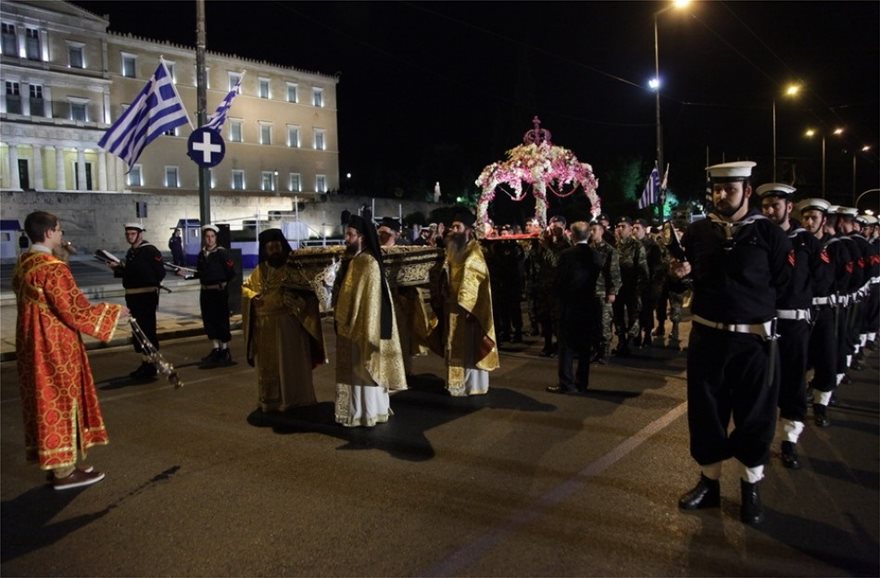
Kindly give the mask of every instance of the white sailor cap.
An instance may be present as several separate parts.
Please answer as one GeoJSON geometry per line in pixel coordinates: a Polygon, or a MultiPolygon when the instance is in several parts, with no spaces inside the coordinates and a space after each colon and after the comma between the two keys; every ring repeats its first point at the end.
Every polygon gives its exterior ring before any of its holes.
{"type": "Polygon", "coordinates": [[[856,208],[852,207],[838,206],[836,212],[840,216],[851,218],[858,217],[858,211],[856,208]]]}
{"type": "Polygon", "coordinates": [[[218,226],[213,224],[207,224],[201,227],[203,233],[208,230],[211,230],[215,232],[215,234],[219,234],[219,230],[220,231],[218,226]]]}
{"type": "Polygon", "coordinates": [[[761,185],[756,189],[756,193],[760,198],[771,197],[778,197],[790,200],[791,197],[796,190],[794,187],[783,183],[767,183],[761,185]]]}
{"type": "Polygon", "coordinates": [[[820,198],[808,198],[797,203],[796,210],[802,212],[806,210],[817,210],[826,213],[830,212],[831,205],[827,200],[820,198]]]}
{"type": "Polygon", "coordinates": [[[860,214],[855,217],[856,222],[862,225],[870,225],[874,224],[872,220],[874,217],[864,214],[860,214]]]}
{"type": "Polygon", "coordinates": [[[861,216],[865,224],[869,226],[877,225],[880,221],[876,216],[870,215],[863,215],[861,216]]]}
{"type": "Polygon", "coordinates": [[[136,222],[129,222],[124,224],[124,229],[127,230],[134,229],[132,230],[144,231],[146,230],[144,226],[140,223],[136,222]]]}
{"type": "Polygon", "coordinates": [[[746,179],[751,176],[752,168],[756,166],[756,163],[751,161],[738,161],[713,165],[706,168],[712,180],[721,181],[730,181],[746,179]]]}

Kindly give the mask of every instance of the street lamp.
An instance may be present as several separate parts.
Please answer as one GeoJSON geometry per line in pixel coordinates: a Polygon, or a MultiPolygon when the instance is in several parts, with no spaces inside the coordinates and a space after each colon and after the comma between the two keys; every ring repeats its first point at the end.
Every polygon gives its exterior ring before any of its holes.
{"type": "MultiPolygon", "coordinates": [[[[776,98],[774,97],[772,101],[772,145],[773,149],[772,160],[772,167],[773,181],[777,182],[777,140],[776,117],[776,98]]],[[[801,88],[800,84],[789,84],[783,94],[788,97],[792,98],[797,96],[801,88]]]]}
{"type": "MultiPolygon", "coordinates": [[[[826,198],[826,136],[824,131],[821,136],[821,187],[822,197],[826,198]]],[[[806,130],[805,135],[809,138],[816,136],[817,131],[811,128],[806,130]]],[[[844,129],[838,127],[833,130],[832,134],[839,136],[844,133],[844,129]]]]}
{"type": "Polygon", "coordinates": [[[690,0],[674,0],[671,5],[654,13],[654,37],[655,77],[649,81],[650,88],[655,91],[656,105],[656,153],[658,166],[658,170],[662,176],[664,170],[663,157],[663,140],[660,107],[660,90],[661,82],[659,70],[659,47],[658,24],[658,16],[663,13],[673,8],[679,10],[683,9],[689,5],[690,0]]]}

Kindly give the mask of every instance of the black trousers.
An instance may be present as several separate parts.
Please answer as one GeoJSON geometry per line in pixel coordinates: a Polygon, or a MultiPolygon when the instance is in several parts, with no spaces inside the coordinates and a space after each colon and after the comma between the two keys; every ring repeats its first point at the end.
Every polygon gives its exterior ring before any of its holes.
{"type": "Polygon", "coordinates": [[[810,332],[810,325],[805,319],[800,321],[780,319],[777,328],[779,335],[778,343],[780,363],[779,405],[781,418],[796,421],[804,421],[807,412],[805,375],[810,332]]]}
{"type": "MultiPolygon", "coordinates": [[[[159,301],[158,291],[148,293],[128,294],[125,297],[126,305],[131,313],[146,336],[158,351],[159,345],[157,334],[157,328],[156,313],[159,301]]],[[[136,340],[134,344],[135,351],[142,352],[142,348],[136,340]]]]}
{"type": "Polygon", "coordinates": [[[228,302],[228,294],[226,289],[203,289],[200,292],[200,305],[202,316],[204,329],[209,339],[216,339],[226,343],[231,341],[230,322],[230,314],[228,302]]]}
{"type": "Polygon", "coordinates": [[[560,336],[558,347],[558,386],[565,390],[585,392],[589,386],[590,366],[590,357],[589,347],[574,349],[560,336]],[[578,370],[573,369],[576,361],[578,370]]]}
{"type": "Polygon", "coordinates": [[[835,339],[836,323],[832,306],[824,305],[814,309],[813,326],[810,335],[808,349],[808,363],[814,370],[814,376],[811,384],[814,390],[821,392],[828,392],[833,390],[836,385],[837,344],[835,339]]]}
{"type": "Polygon", "coordinates": [[[770,349],[770,344],[757,336],[718,330],[693,323],[688,346],[687,375],[688,417],[691,455],[701,465],[708,465],[734,457],[748,468],[768,463],[775,428],[778,397],[778,378],[771,377],[771,355],[779,356],[770,349]],[[732,416],[735,428],[728,434],[728,427],[732,416]]]}

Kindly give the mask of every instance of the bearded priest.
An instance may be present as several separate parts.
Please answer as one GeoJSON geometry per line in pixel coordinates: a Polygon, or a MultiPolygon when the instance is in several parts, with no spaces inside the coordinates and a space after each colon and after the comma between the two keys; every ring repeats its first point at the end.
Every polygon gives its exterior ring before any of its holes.
{"type": "Polygon", "coordinates": [[[386,278],[382,256],[375,225],[359,216],[352,216],[347,225],[345,236],[346,254],[337,277],[338,283],[334,297],[334,315],[337,337],[335,421],[347,427],[369,427],[386,422],[393,413],[390,407],[389,391],[406,389],[405,371],[390,290],[386,278]]]}

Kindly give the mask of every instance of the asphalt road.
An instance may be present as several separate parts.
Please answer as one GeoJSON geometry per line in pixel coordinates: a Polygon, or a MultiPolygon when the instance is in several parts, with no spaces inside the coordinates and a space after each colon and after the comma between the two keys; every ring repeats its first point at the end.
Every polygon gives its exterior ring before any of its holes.
{"type": "Polygon", "coordinates": [[[192,338],[163,342],[163,353],[179,370],[186,386],[176,391],[165,381],[135,384],[124,378],[139,362],[128,348],[95,350],[90,355],[112,444],[91,450],[89,462],[108,474],[103,482],[87,489],[56,492],[46,485],[43,472],[25,462],[15,363],[0,364],[0,473],[2,477],[2,545],[0,574],[11,576],[877,576],[880,511],[878,500],[878,355],[872,353],[868,368],[840,390],[840,404],[831,410],[832,426],[822,430],[808,424],[800,445],[804,467],[796,472],[782,468],[775,456],[761,489],[768,511],[766,524],[755,529],[740,524],[738,472],[732,461],[724,465],[721,509],[684,514],[676,508],[677,497],[696,482],[699,472],[689,457],[683,354],[654,348],[623,364],[593,365],[592,392],[586,397],[561,396],[543,391],[555,378],[555,361],[537,356],[538,338],[502,353],[502,368],[492,373],[489,396],[451,399],[443,390],[444,365],[436,356],[417,359],[411,389],[392,395],[393,420],[370,430],[341,428],[333,423],[334,345],[330,325],[324,325],[332,364],[315,370],[319,405],[268,418],[257,412],[254,372],[243,360],[240,333],[232,342],[238,365],[215,370],[198,370],[196,360],[206,353],[206,339],[192,338]]]}

